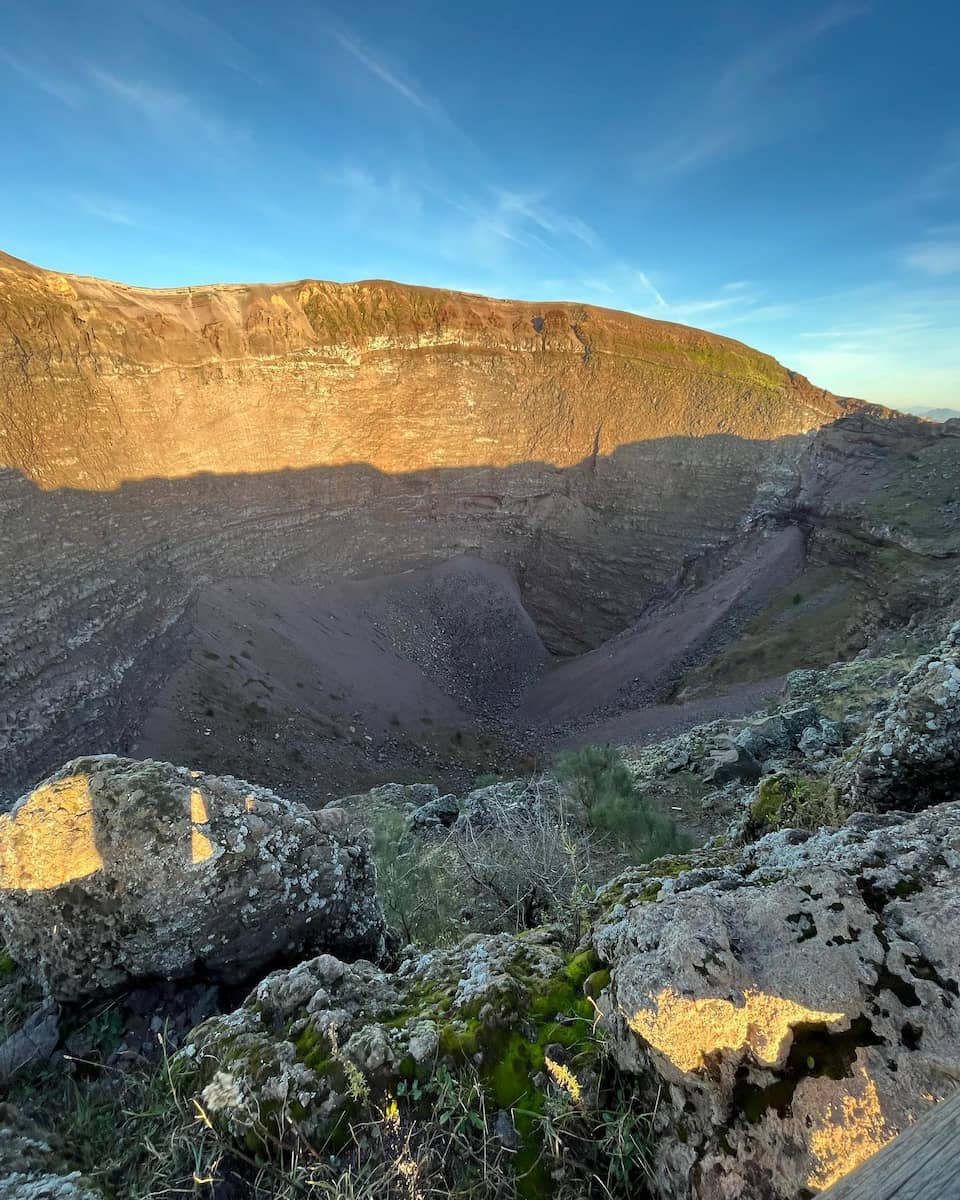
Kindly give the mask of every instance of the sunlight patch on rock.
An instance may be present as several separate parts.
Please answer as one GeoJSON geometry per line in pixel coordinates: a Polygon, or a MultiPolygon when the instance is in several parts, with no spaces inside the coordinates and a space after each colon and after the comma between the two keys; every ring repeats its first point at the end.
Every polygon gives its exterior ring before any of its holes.
{"type": "Polygon", "coordinates": [[[889,1129],[882,1113],[877,1087],[862,1065],[855,1075],[857,1089],[841,1097],[838,1104],[829,1104],[825,1110],[822,1124],[811,1133],[810,1149],[819,1164],[808,1178],[810,1188],[825,1189],[852,1171],[894,1138],[896,1132],[889,1129]]]}
{"type": "Polygon", "coordinates": [[[792,1028],[799,1023],[832,1023],[844,1019],[844,1013],[813,1010],[793,1001],[751,989],[744,990],[744,1002],[741,1006],[722,998],[685,998],[668,987],[649,997],[655,1006],[652,1010],[639,1010],[628,1018],[629,1027],[683,1071],[688,1072],[704,1067],[707,1055],[720,1050],[749,1050],[758,1061],[772,1065],[780,1060],[785,1040],[792,1034],[792,1028]]]}
{"type": "Polygon", "coordinates": [[[191,861],[195,864],[209,859],[214,852],[209,838],[197,826],[207,824],[209,817],[206,804],[202,794],[199,789],[193,788],[190,795],[191,843],[191,861]]]}
{"type": "Polygon", "coordinates": [[[102,868],[103,862],[95,838],[93,811],[87,777],[78,774],[43,784],[22,801],[12,813],[0,816],[0,890],[40,891],[93,875],[102,868]]]}

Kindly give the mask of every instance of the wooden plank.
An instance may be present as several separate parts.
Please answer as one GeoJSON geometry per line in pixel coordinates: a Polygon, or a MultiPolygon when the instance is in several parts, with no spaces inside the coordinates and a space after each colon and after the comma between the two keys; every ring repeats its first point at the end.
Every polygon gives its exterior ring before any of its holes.
{"type": "Polygon", "coordinates": [[[817,1200],[960,1200],[960,1089],[957,1089],[861,1166],[820,1194],[817,1200]]]}

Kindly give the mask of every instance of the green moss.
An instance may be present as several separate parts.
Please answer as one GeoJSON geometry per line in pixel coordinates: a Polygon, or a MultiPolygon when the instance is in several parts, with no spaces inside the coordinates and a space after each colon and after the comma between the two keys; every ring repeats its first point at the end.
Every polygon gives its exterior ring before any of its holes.
{"type": "Polygon", "coordinates": [[[6,977],[14,973],[16,969],[16,965],[6,948],[0,951],[0,978],[6,977]]]}
{"type": "Polygon", "coordinates": [[[599,961],[594,951],[590,950],[579,954],[573,957],[564,969],[562,973],[563,978],[569,982],[572,987],[579,987],[581,990],[588,977],[598,968],[599,961]]]}
{"type": "Polygon", "coordinates": [[[611,974],[609,969],[604,968],[595,971],[588,977],[583,986],[584,994],[593,999],[597,999],[603,990],[609,986],[611,979],[611,974]]]}
{"type": "Polygon", "coordinates": [[[661,877],[675,877],[692,868],[694,864],[692,857],[688,855],[680,856],[666,856],[655,860],[647,865],[650,874],[661,877]]]}
{"type": "Polygon", "coordinates": [[[786,798],[783,792],[780,779],[773,777],[767,777],[760,782],[756,796],[750,807],[750,819],[756,826],[774,825],[777,821],[786,798]]]}

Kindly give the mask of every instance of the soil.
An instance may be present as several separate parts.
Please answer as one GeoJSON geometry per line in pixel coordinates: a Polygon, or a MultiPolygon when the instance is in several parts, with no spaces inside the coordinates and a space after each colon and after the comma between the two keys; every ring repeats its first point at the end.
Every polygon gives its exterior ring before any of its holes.
{"type": "Polygon", "coordinates": [[[560,748],[599,742],[639,744],[678,733],[701,721],[743,715],[762,706],[778,688],[779,680],[727,688],[720,696],[678,704],[661,703],[679,672],[725,637],[794,570],[803,553],[795,530],[786,530],[757,544],[754,552],[713,583],[657,606],[631,629],[595,651],[562,662],[550,658],[527,611],[513,575],[502,567],[466,556],[420,571],[315,589],[275,579],[233,579],[202,590],[191,611],[185,654],[155,697],[135,740],[123,751],[251,779],[315,806],[383,782],[434,781],[444,789],[465,790],[480,773],[523,773],[547,763],[560,748]]]}

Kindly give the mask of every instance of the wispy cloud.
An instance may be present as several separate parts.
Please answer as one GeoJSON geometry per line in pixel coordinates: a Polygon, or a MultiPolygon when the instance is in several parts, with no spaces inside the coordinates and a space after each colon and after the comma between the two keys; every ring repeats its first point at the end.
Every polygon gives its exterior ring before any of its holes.
{"type": "Polygon", "coordinates": [[[126,205],[114,198],[106,196],[73,193],[69,198],[72,205],[92,217],[117,225],[132,227],[136,226],[140,223],[131,215],[126,205]]]}
{"type": "Polygon", "coordinates": [[[499,212],[505,217],[518,216],[551,236],[572,237],[591,249],[597,249],[600,244],[599,236],[587,223],[576,217],[570,217],[555,211],[546,206],[544,194],[512,192],[500,189],[493,189],[498,205],[499,212]]]}
{"type": "Polygon", "coordinates": [[[408,249],[413,241],[451,260],[502,260],[504,250],[513,247],[569,265],[568,250],[572,247],[593,251],[601,246],[596,232],[583,221],[548,205],[545,192],[524,192],[476,184],[465,189],[424,168],[415,176],[406,170],[377,171],[365,165],[350,163],[320,173],[321,182],[343,197],[343,217],[352,224],[360,224],[368,235],[371,228],[379,231],[382,241],[400,240],[408,249]]]}
{"type": "Polygon", "coordinates": [[[645,272],[640,269],[635,272],[637,280],[643,289],[651,295],[660,309],[667,310],[670,306],[660,292],[651,281],[645,272]]]}
{"type": "Polygon", "coordinates": [[[903,261],[909,267],[923,272],[930,276],[939,277],[960,273],[960,238],[946,240],[929,240],[913,246],[904,254],[903,261]]]}
{"type": "Polygon", "coordinates": [[[126,109],[147,122],[158,135],[180,142],[186,140],[204,143],[208,146],[222,151],[234,149],[248,140],[246,133],[222,118],[188,93],[142,81],[125,79],[95,66],[89,66],[88,76],[102,93],[124,105],[126,109]]]}
{"type": "Polygon", "coordinates": [[[59,68],[43,56],[21,56],[0,47],[0,62],[19,77],[46,94],[71,107],[77,107],[82,101],[83,95],[82,89],[65,77],[59,68]]]}
{"type": "Polygon", "coordinates": [[[730,61],[704,93],[688,80],[675,99],[675,114],[668,118],[673,124],[666,137],[655,137],[639,155],[638,166],[646,176],[695,172],[722,160],[788,137],[800,120],[809,119],[811,97],[804,95],[803,86],[789,83],[788,73],[805,52],[828,34],[868,12],[868,4],[844,2],[836,3],[816,15],[760,39],[730,61]],[[698,95],[692,107],[689,93],[698,95]]]}
{"type": "Polygon", "coordinates": [[[368,71],[405,100],[419,110],[434,117],[445,116],[440,106],[423,92],[412,82],[401,77],[401,73],[386,63],[382,57],[363,44],[354,36],[334,29],[331,36],[368,71]]]}
{"type": "Polygon", "coordinates": [[[143,18],[170,36],[189,43],[192,48],[202,47],[204,55],[211,56],[229,68],[258,84],[264,81],[255,66],[254,56],[227,27],[180,0],[127,0],[143,18]]]}

